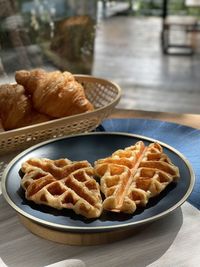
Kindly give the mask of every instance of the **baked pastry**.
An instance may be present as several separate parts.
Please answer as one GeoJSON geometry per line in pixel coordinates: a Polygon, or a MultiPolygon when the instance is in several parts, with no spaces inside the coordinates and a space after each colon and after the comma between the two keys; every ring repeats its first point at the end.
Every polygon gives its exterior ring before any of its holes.
{"type": "Polygon", "coordinates": [[[21,127],[50,120],[50,117],[35,111],[32,107],[31,102],[29,98],[25,93],[24,87],[20,85],[16,84],[2,84],[4,85],[0,85],[0,116],[3,127],[5,130],[9,130],[21,127]]]}
{"type": "Polygon", "coordinates": [[[135,168],[137,168],[138,163],[145,149],[145,146],[143,142],[141,140],[134,145],[128,147],[124,149],[120,149],[116,151],[109,157],[102,159],[97,160],[95,163],[95,168],[96,172],[99,177],[102,177],[104,172],[103,168],[105,167],[106,168],[108,164],[113,164],[126,166],[127,167],[133,172],[135,168]]]}
{"type": "Polygon", "coordinates": [[[179,177],[179,169],[171,161],[167,155],[163,153],[162,147],[157,143],[153,143],[146,147],[143,142],[139,142],[132,146],[128,147],[123,150],[119,150],[113,153],[112,156],[104,159],[97,160],[95,163],[95,171],[100,179],[100,187],[105,196],[105,200],[103,202],[103,208],[107,210],[117,212],[134,213],[138,206],[146,206],[150,198],[159,195],[166,187],[170,183],[176,181],[179,177]]]}
{"type": "Polygon", "coordinates": [[[99,185],[94,178],[94,170],[90,164],[86,161],[72,162],[70,160],[66,159],[53,160],[32,158],[22,164],[21,172],[25,173],[21,181],[21,185],[25,191],[25,197],[29,200],[33,201],[37,204],[42,204],[50,206],[57,209],[72,209],[77,214],[82,215],[87,218],[95,218],[99,217],[102,211],[102,202],[99,185]]]}
{"type": "Polygon", "coordinates": [[[57,71],[47,72],[41,69],[34,69],[36,70],[27,71],[25,70],[17,71],[15,77],[17,83],[23,85],[29,94],[31,94],[34,108],[39,112],[57,118],[78,114],[89,111],[93,110],[93,106],[86,97],[85,94],[84,89],[81,84],[76,81],[71,73],[67,72],[63,72],[57,71]]]}

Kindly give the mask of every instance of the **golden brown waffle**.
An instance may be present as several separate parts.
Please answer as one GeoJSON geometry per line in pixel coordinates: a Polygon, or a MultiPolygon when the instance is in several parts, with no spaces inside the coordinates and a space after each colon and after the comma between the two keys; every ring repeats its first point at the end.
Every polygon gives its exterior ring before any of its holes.
{"type": "Polygon", "coordinates": [[[41,177],[39,176],[44,176],[44,174],[49,173],[57,180],[59,180],[65,177],[77,169],[78,169],[91,166],[87,161],[71,162],[70,160],[66,159],[51,160],[46,158],[31,158],[22,164],[21,171],[26,174],[25,175],[20,183],[25,190],[29,184],[33,182],[32,181],[37,179],[41,177]]]}
{"type": "Polygon", "coordinates": [[[135,182],[137,187],[139,187],[146,191],[150,191],[150,197],[154,197],[164,190],[169,183],[177,181],[180,176],[178,167],[173,164],[167,155],[163,153],[162,147],[157,143],[153,143],[148,146],[140,163],[137,171],[134,177],[135,182]]]}
{"type": "Polygon", "coordinates": [[[101,191],[105,194],[105,199],[103,203],[103,208],[110,211],[132,213],[135,211],[138,206],[146,206],[150,198],[160,194],[166,187],[170,183],[177,180],[179,177],[179,171],[178,169],[163,152],[162,147],[157,143],[153,143],[146,147],[143,142],[138,142],[135,146],[131,146],[123,150],[119,150],[113,153],[111,157],[99,160],[95,162],[95,168],[96,174],[100,177],[101,191]]]}
{"type": "Polygon", "coordinates": [[[99,217],[102,211],[102,202],[98,183],[94,180],[94,170],[87,161],[73,162],[67,159],[54,160],[33,158],[23,163],[21,169],[24,174],[24,176],[21,181],[21,186],[26,190],[25,195],[28,200],[31,200],[38,204],[44,204],[60,210],[64,208],[74,210],[76,214],[80,214],[88,218],[94,218],[99,217]]]}
{"type": "Polygon", "coordinates": [[[95,162],[96,170],[97,175],[101,177],[102,176],[101,171],[101,165],[104,164],[111,164],[109,163],[126,166],[130,169],[135,169],[133,168],[137,167],[137,164],[144,151],[145,147],[144,143],[141,140],[134,145],[126,148],[122,150],[123,149],[120,149],[116,151],[109,157],[102,159],[100,159],[95,162]]]}

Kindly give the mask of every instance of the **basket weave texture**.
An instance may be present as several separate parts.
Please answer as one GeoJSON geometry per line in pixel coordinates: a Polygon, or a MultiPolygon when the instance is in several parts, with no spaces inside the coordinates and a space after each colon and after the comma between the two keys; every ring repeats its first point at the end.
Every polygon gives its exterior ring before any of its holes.
{"type": "Polygon", "coordinates": [[[85,89],[86,96],[94,106],[94,111],[90,112],[58,119],[13,130],[9,131],[0,132],[0,155],[5,153],[19,150],[20,151],[33,145],[46,140],[58,137],[66,136],[81,133],[88,132],[93,130],[107,117],[111,114],[114,108],[119,101],[121,96],[121,92],[120,87],[116,84],[110,81],[99,78],[94,77],[85,75],[74,75],[77,81],[81,83],[85,89]]]}

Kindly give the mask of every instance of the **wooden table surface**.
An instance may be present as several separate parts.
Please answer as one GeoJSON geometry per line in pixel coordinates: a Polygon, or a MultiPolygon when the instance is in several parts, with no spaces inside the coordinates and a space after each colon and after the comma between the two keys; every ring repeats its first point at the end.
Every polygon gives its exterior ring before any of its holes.
{"type": "MultiPolygon", "coordinates": [[[[180,266],[184,267],[191,266],[197,266],[200,261],[198,243],[200,243],[200,234],[195,227],[199,228],[200,215],[198,210],[194,208],[187,202],[169,215],[136,232],[128,237],[119,241],[108,244],[93,246],[72,246],[60,244],[41,238],[33,234],[23,226],[14,210],[8,204],[0,194],[0,256],[9,267],[41,267],[61,260],[74,258],[82,260],[88,267],[119,267],[123,266],[130,267],[143,267],[147,266],[156,267],[180,266]],[[191,236],[191,225],[195,232],[191,236]],[[192,247],[191,251],[189,247],[192,247]]],[[[186,125],[200,129],[200,115],[163,113],[131,110],[122,110],[116,109],[109,118],[142,118],[168,121],[186,125]]]]}
{"type": "Polygon", "coordinates": [[[135,110],[115,109],[113,113],[110,117],[111,118],[137,118],[152,119],[165,121],[172,122],[188,126],[195,128],[200,129],[200,114],[179,114],[175,113],[159,112],[145,111],[135,110]]]}

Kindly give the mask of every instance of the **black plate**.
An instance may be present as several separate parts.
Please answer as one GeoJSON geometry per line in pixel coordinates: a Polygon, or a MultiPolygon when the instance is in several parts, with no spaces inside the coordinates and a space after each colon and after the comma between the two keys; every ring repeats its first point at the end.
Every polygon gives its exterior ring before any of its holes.
{"type": "Polygon", "coordinates": [[[187,159],[178,151],[166,144],[159,142],[163,147],[165,153],[169,156],[173,163],[179,167],[181,178],[177,184],[170,185],[157,197],[151,199],[145,209],[138,209],[133,215],[121,214],[113,214],[108,212],[104,212],[99,219],[91,220],[85,219],[81,216],[76,215],[73,211],[65,210],[58,211],[49,207],[41,205],[37,205],[25,199],[23,190],[20,187],[20,177],[18,173],[22,163],[31,157],[44,157],[52,159],[64,158],[68,158],[72,160],[88,160],[92,165],[95,160],[108,156],[116,150],[122,148],[122,149],[135,143],[139,140],[143,140],[147,144],[156,140],[142,136],[129,134],[115,133],[99,133],[97,132],[56,139],[45,142],[26,150],[20,154],[9,164],[4,173],[2,181],[2,191],[5,198],[10,205],[20,214],[38,223],[61,230],[69,231],[87,232],[106,231],[136,226],[158,219],[169,213],[178,207],[187,199],[191,192],[194,185],[194,173],[187,159]]]}

